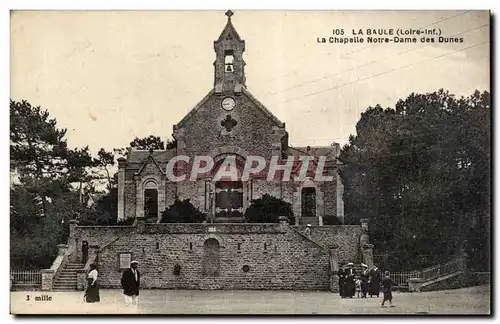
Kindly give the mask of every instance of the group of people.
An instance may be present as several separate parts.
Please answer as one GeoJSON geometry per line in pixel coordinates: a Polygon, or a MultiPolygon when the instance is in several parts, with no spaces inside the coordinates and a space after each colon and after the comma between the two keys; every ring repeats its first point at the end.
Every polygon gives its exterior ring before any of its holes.
{"type": "MultiPolygon", "coordinates": [[[[133,260],[130,265],[130,268],[123,272],[121,280],[121,284],[125,298],[125,304],[127,307],[134,306],[138,306],[138,300],[140,285],[140,273],[137,268],[138,266],[138,261],[133,260]]],[[[90,270],[87,277],[87,287],[85,291],[84,298],[85,302],[90,303],[95,303],[100,301],[99,287],[98,282],[98,273],[97,268],[95,264],[90,264],[90,270]]]]}
{"type": "MultiPolygon", "coordinates": [[[[381,272],[376,265],[370,268],[365,264],[361,264],[363,269],[359,275],[356,274],[353,263],[349,263],[345,266],[340,268],[338,272],[339,278],[339,289],[341,298],[351,298],[355,296],[357,292],[359,298],[361,292],[361,298],[366,298],[367,295],[379,297],[381,285],[383,289],[384,296],[381,307],[385,307],[385,302],[388,301],[392,307],[392,287],[396,284],[390,277],[389,271],[385,271],[385,277],[381,279],[381,272]]],[[[137,268],[138,266],[138,261],[132,261],[129,269],[123,272],[121,280],[121,284],[125,298],[125,306],[138,306],[138,300],[140,284],[140,273],[137,268]]],[[[98,281],[98,272],[95,264],[91,264],[87,279],[87,287],[84,296],[86,303],[95,303],[100,301],[98,281]]]]}
{"type": "Polygon", "coordinates": [[[383,279],[380,270],[376,265],[370,268],[365,264],[361,264],[362,268],[363,268],[360,274],[356,274],[353,263],[349,263],[338,270],[339,280],[339,290],[341,298],[352,298],[357,294],[358,298],[367,298],[367,295],[379,297],[381,288],[384,295],[381,307],[385,307],[385,302],[388,300],[392,308],[392,287],[397,284],[391,279],[389,271],[386,271],[383,279]]]}

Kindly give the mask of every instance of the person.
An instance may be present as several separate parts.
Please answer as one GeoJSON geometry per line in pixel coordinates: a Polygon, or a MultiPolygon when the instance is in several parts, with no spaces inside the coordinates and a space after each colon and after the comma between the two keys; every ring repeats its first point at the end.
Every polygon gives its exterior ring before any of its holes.
{"type": "Polygon", "coordinates": [[[361,297],[366,299],[368,291],[369,273],[368,267],[366,264],[362,263],[363,270],[361,274],[360,275],[361,284],[360,288],[361,292],[361,297]]]}
{"type": "Polygon", "coordinates": [[[347,264],[347,269],[345,274],[344,291],[344,296],[347,298],[351,298],[355,296],[355,272],[353,268],[354,264],[350,262],[350,263],[347,264]]]}
{"type": "Polygon", "coordinates": [[[361,288],[362,282],[360,278],[357,278],[355,284],[356,282],[356,290],[357,298],[360,298],[361,288]]]}
{"type": "Polygon", "coordinates": [[[132,305],[138,307],[138,301],[140,285],[140,273],[137,269],[138,263],[139,262],[135,260],[131,262],[131,267],[125,271],[122,275],[121,281],[121,285],[124,291],[125,299],[125,303],[127,307],[132,305]]]}
{"type": "Polygon", "coordinates": [[[392,286],[396,285],[396,283],[390,278],[390,274],[388,270],[385,273],[385,277],[382,282],[383,292],[384,295],[381,307],[387,307],[384,305],[386,301],[389,301],[391,307],[395,307],[392,303],[392,286]]]}
{"type": "Polygon", "coordinates": [[[94,263],[90,265],[90,270],[87,277],[87,288],[85,292],[85,300],[87,303],[91,303],[100,302],[100,297],[98,283],[97,284],[98,274],[97,267],[94,263]]]}
{"type": "Polygon", "coordinates": [[[369,293],[370,297],[376,295],[378,298],[380,293],[380,288],[381,274],[380,269],[375,265],[370,272],[369,287],[369,293]]]}
{"type": "Polygon", "coordinates": [[[311,236],[311,228],[310,230],[311,225],[309,224],[308,223],[304,231],[304,235],[305,235],[310,238],[311,236]]]}
{"type": "Polygon", "coordinates": [[[345,298],[344,294],[343,285],[344,287],[345,277],[345,271],[342,265],[339,268],[338,274],[339,278],[339,293],[341,298],[345,298]]]}

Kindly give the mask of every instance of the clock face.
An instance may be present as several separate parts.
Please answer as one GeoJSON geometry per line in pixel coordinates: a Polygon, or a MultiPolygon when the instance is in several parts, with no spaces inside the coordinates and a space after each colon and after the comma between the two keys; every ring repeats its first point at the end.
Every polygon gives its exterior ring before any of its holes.
{"type": "Polygon", "coordinates": [[[227,97],[223,99],[221,104],[222,108],[228,111],[232,110],[235,106],[235,104],[236,104],[234,99],[230,97],[227,97]]]}

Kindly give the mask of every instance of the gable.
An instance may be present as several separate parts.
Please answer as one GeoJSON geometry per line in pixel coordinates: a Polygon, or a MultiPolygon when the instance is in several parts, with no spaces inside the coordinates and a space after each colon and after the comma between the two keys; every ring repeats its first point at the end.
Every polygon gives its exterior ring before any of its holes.
{"type": "Polygon", "coordinates": [[[221,41],[231,41],[233,40],[242,41],[234,26],[231,21],[229,19],[225,27],[216,41],[216,43],[220,42],[221,41]]]}
{"type": "Polygon", "coordinates": [[[148,159],[146,160],[138,171],[137,174],[142,175],[152,174],[157,175],[155,174],[160,174],[164,175],[165,173],[164,171],[152,155],[149,155],[148,159]]]}
{"type": "MultiPolygon", "coordinates": [[[[285,127],[285,123],[282,122],[274,115],[256,98],[247,90],[243,86],[242,91],[243,95],[251,102],[253,103],[255,107],[274,123],[275,126],[281,127],[285,127]]],[[[221,95],[215,95],[215,91],[211,89],[199,103],[190,111],[188,113],[181,121],[173,126],[174,130],[182,128],[190,119],[194,117],[199,110],[213,97],[222,98],[226,97],[224,95],[220,96],[221,95]]]]}

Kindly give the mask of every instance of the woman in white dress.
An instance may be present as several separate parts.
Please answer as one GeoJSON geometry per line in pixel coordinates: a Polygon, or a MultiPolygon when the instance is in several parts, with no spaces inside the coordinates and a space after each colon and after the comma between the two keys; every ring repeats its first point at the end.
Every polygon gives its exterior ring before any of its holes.
{"type": "Polygon", "coordinates": [[[90,266],[90,270],[87,277],[87,288],[85,294],[85,301],[89,303],[93,303],[101,301],[100,300],[99,289],[97,280],[98,278],[98,273],[97,268],[95,264],[91,264],[90,266]]]}

